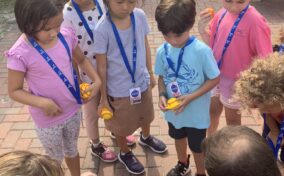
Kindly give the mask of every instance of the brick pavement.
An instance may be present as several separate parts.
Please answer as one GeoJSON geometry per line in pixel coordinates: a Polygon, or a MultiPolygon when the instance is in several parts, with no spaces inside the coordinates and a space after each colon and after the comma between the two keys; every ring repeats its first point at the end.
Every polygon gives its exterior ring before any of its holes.
{"type": "MultiPolygon", "coordinates": [[[[0,56],[0,143],[0,154],[10,151],[21,149],[39,153],[43,153],[43,150],[39,141],[36,136],[34,125],[28,112],[28,107],[9,99],[7,93],[7,75],[6,62],[3,56],[0,56]]],[[[161,115],[157,106],[158,99],[157,92],[157,88],[154,88],[153,93],[155,112],[156,117],[151,126],[151,130],[152,134],[162,139],[168,146],[169,150],[166,154],[161,156],[154,153],[137,145],[133,149],[133,151],[146,168],[146,175],[153,176],[165,175],[170,168],[176,164],[176,154],[173,140],[168,137],[167,132],[167,126],[161,115]]],[[[118,162],[111,164],[100,162],[98,159],[91,156],[88,141],[84,124],[81,129],[78,148],[80,153],[81,167],[82,171],[90,170],[100,176],[125,176],[129,175],[122,165],[118,162]]],[[[276,42],[278,31],[281,25],[284,25],[284,2],[280,0],[266,0],[263,2],[255,2],[254,5],[267,18],[272,30],[272,34],[273,42],[276,42]]],[[[144,5],[142,7],[148,16],[150,26],[152,31],[149,36],[149,42],[151,47],[152,57],[154,62],[156,48],[164,41],[157,29],[154,18],[154,11],[158,0],[146,0],[144,5]]],[[[9,26],[9,30],[0,41],[0,52],[2,53],[12,45],[19,35],[19,31],[17,30],[17,26],[14,24],[9,26]]],[[[257,113],[248,114],[243,112],[242,115],[242,123],[259,132],[261,131],[262,122],[257,113]]],[[[110,139],[108,131],[104,130],[104,125],[101,120],[99,123],[99,129],[101,138],[107,145],[111,146],[114,150],[118,151],[118,149],[115,141],[110,139]]],[[[218,0],[197,0],[198,11],[207,7],[214,7],[215,9],[219,9],[220,5],[218,0]]],[[[199,37],[196,24],[191,33],[199,37]]],[[[220,123],[220,127],[225,126],[225,120],[223,115],[220,123]]],[[[192,164],[193,172],[195,172],[195,166],[192,164]]],[[[67,170],[66,175],[70,175],[67,170]]],[[[282,166],[278,165],[284,170],[282,166]]],[[[192,159],[191,163],[194,163],[192,159]]]]}

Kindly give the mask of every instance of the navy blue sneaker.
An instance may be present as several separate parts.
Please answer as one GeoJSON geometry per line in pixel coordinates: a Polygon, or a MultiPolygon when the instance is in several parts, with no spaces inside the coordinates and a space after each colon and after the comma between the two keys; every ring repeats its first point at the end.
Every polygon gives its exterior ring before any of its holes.
{"type": "Polygon", "coordinates": [[[129,152],[124,155],[123,155],[120,153],[119,152],[118,158],[120,162],[124,165],[129,173],[134,174],[141,174],[145,171],[143,166],[139,161],[134,155],[131,151],[129,152]]]}
{"type": "Polygon", "coordinates": [[[140,136],[138,141],[140,145],[149,147],[151,150],[157,153],[163,153],[167,151],[167,146],[163,143],[165,142],[163,142],[157,138],[151,135],[148,138],[144,139],[143,140],[142,133],[140,133],[140,136]]]}

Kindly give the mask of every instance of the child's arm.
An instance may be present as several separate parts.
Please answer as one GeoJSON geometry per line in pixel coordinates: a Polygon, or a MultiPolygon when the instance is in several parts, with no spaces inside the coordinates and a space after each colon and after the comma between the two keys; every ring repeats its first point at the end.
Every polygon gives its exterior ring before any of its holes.
{"type": "Polygon", "coordinates": [[[14,100],[27,105],[39,108],[44,111],[44,113],[48,116],[56,116],[63,112],[62,111],[60,107],[52,100],[48,98],[38,96],[34,95],[27,91],[23,89],[24,79],[25,74],[26,73],[9,69],[8,70],[8,93],[10,97],[14,100]]]}
{"type": "Polygon", "coordinates": [[[213,88],[219,83],[220,77],[220,76],[217,77],[213,79],[210,79],[204,82],[204,83],[199,89],[192,93],[187,95],[182,96],[178,98],[181,102],[180,106],[175,110],[177,114],[183,111],[186,106],[192,101],[197,98],[201,96],[212,89],[213,88]]]}
{"type": "Polygon", "coordinates": [[[150,77],[150,84],[152,88],[154,88],[156,84],[156,82],[155,78],[153,74],[152,68],[152,64],[151,53],[148,41],[147,36],[145,36],[145,40],[146,56],[146,64],[150,77]]]}
{"type": "Polygon", "coordinates": [[[75,70],[78,77],[78,83],[81,84],[82,82],[82,80],[80,76],[79,68],[76,62],[73,60],[72,62],[74,70],[75,70]]]}
{"type": "Polygon", "coordinates": [[[112,110],[109,105],[107,97],[107,89],[106,85],[107,73],[107,58],[106,54],[96,54],[96,61],[97,65],[98,73],[102,81],[102,85],[100,91],[101,89],[101,99],[100,104],[98,108],[98,112],[100,115],[102,108],[107,108],[108,110],[112,112],[112,110]]]}
{"type": "MultiPolygon", "coordinates": [[[[92,89],[92,95],[96,95],[99,91],[101,85],[101,81],[98,75],[90,61],[88,60],[82,52],[80,48],[77,45],[76,47],[73,51],[73,58],[74,58],[76,63],[87,75],[93,82],[92,86],[90,86],[90,89],[92,89]]],[[[85,91],[89,91],[91,90],[87,90],[85,91]]]]}
{"type": "Polygon", "coordinates": [[[165,85],[163,80],[163,76],[159,76],[158,80],[158,84],[159,98],[159,107],[162,111],[166,111],[166,108],[165,108],[167,104],[166,90],[165,85]]]}
{"type": "Polygon", "coordinates": [[[211,21],[212,17],[210,13],[206,8],[205,10],[201,11],[200,16],[200,18],[198,24],[198,30],[201,36],[203,41],[208,45],[209,45],[210,41],[210,37],[208,27],[209,22],[211,21]]]}

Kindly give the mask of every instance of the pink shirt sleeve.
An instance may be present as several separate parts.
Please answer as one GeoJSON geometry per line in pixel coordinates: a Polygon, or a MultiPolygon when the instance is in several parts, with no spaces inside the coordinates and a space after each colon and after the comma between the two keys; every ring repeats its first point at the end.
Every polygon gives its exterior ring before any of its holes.
{"type": "Polygon", "coordinates": [[[69,27],[62,27],[61,30],[62,35],[63,35],[68,43],[69,47],[71,46],[71,51],[77,47],[78,43],[78,39],[75,33],[75,30],[69,27]]]}
{"type": "Polygon", "coordinates": [[[22,35],[16,42],[13,48],[12,48],[4,53],[4,54],[7,59],[7,68],[13,70],[24,72],[28,71],[27,70],[27,61],[21,53],[26,49],[25,48],[20,46],[22,45],[24,41],[22,37],[22,35]],[[17,46],[17,49],[14,49],[14,47],[16,48],[17,46]]]}

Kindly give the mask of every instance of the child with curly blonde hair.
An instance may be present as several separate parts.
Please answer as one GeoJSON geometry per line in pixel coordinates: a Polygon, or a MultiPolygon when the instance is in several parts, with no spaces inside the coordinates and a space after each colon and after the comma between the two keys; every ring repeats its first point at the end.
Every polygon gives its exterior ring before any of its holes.
{"type": "Polygon", "coordinates": [[[277,157],[278,151],[281,146],[282,146],[280,154],[280,160],[284,162],[284,142],[282,141],[284,130],[284,76],[284,55],[276,54],[272,54],[268,56],[263,60],[256,60],[249,69],[242,72],[240,77],[235,86],[236,96],[241,103],[245,108],[258,108],[261,113],[263,113],[265,120],[265,122],[270,130],[267,137],[269,145],[270,145],[274,153],[275,157],[277,157]]]}

